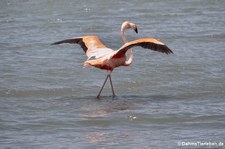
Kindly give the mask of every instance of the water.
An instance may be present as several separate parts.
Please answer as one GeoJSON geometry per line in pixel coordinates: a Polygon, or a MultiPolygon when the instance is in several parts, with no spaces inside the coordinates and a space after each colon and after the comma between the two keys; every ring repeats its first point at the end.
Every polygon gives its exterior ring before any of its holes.
{"type": "Polygon", "coordinates": [[[217,146],[209,145],[180,147],[179,142],[194,143],[198,141],[224,143],[225,109],[225,67],[224,63],[225,49],[225,3],[221,0],[197,0],[181,1],[177,0],[163,1],[151,0],[116,1],[58,0],[1,0],[0,5],[0,124],[0,148],[127,148],[212,148],[217,146]],[[131,66],[117,69],[113,72],[112,77],[117,97],[112,100],[110,87],[108,83],[103,91],[101,100],[96,100],[96,96],[107,73],[94,68],[82,69],[83,63],[86,59],[80,46],[70,45],[50,46],[50,43],[69,37],[96,34],[109,47],[116,49],[123,45],[119,33],[121,22],[128,20],[137,24],[139,31],[139,35],[131,31],[126,32],[127,38],[131,40],[143,37],[155,37],[166,43],[172,49],[175,54],[170,56],[140,48],[134,48],[134,61],[131,66]]]}

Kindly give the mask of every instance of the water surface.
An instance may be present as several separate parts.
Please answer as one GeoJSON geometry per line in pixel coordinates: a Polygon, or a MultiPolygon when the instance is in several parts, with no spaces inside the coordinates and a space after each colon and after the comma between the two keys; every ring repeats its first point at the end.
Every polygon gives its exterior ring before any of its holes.
{"type": "MultiPolygon", "coordinates": [[[[0,127],[0,148],[134,148],[183,148],[178,146],[178,142],[194,142],[199,141],[224,142],[225,110],[225,67],[224,63],[225,49],[225,10],[225,3],[221,0],[198,0],[180,1],[176,0],[166,1],[148,0],[117,1],[57,0],[2,0],[0,4],[0,127]],[[174,51],[174,55],[167,55],[140,48],[134,48],[134,63],[129,67],[120,67],[113,72],[112,77],[117,97],[112,99],[110,86],[108,83],[103,91],[101,100],[96,100],[96,96],[106,76],[106,72],[93,68],[83,69],[83,62],[87,59],[79,46],[71,45],[49,46],[53,42],[66,38],[93,34],[98,36],[107,46],[116,50],[122,45],[119,31],[121,23],[127,19],[139,26],[139,35],[131,31],[126,32],[128,40],[144,37],[154,37],[166,43],[174,51]]],[[[211,148],[216,146],[200,146],[203,148],[207,147],[211,148]]]]}

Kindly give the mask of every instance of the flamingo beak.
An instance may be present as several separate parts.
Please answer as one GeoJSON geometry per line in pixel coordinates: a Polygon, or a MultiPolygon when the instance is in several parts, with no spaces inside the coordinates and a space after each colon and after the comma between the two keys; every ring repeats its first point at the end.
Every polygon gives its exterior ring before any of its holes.
{"type": "Polygon", "coordinates": [[[137,27],[133,30],[137,33],[138,33],[138,31],[137,27]]]}

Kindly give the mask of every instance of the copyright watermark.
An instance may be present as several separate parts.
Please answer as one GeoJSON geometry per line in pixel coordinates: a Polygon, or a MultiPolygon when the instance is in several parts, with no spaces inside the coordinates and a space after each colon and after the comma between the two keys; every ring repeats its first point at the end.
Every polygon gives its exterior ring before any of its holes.
{"type": "Polygon", "coordinates": [[[222,142],[205,141],[180,141],[176,143],[178,144],[177,145],[181,147],[211,147],[209,148],[213,147],[211,148],[219,147],[223,147],[225,144],[222,142]]]}

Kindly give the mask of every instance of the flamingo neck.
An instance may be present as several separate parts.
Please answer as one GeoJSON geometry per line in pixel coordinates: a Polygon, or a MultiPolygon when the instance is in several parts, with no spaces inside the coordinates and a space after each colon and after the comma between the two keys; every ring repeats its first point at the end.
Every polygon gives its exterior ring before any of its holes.
{"type": "Polygon", "coordinates": [[[126,38],[124,33],[124,29],[121,29],[121,37],[124,43],[127,43],[128,42],[126,38]]]}
{"type": "MultiPolygon", "coordinates": [[[[128,52],[129,56],[128,60],[125,61],[124,66],[129,66],[132,62],[133,58],[132,49],[129,49],[128,52]]],[[[128,42],[126,38],[124,33],[124,29],[122,27],[121,32],[121,36],[124,43],[127,43],[128,42]]]]}
{"type": "Polygon", "coordinates": [[[126,60],[124,66],[129,66],[132,62],[133,58],[132,49],[130,49],[128,50],[129,56],[128,60],[126,60]]]}

